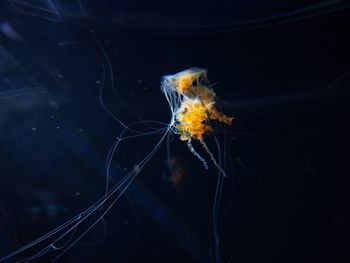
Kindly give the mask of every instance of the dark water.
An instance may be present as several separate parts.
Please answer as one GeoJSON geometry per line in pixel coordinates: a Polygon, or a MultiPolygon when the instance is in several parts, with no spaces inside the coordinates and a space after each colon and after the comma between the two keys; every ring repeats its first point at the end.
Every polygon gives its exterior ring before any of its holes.
{"type": "MultiPolygon", "coordinates": [[[[195,66],[208,69],[208,76],[218,97],[218,108],[235,119],[231,126],[217,128],[223,167],[229,176],[224,181],[219,212],[220,251],[223,262],[348,262],[349,210],[348,165],[348,95],[350,72],[349,10],[346,1],[323,2],[283,1],[269,1],[265,3],[238,1],[169,1],[148,3],[136,1],[1,1],[0,9],[0,257],[6,256],[82,212],[105,194],[105,164],[109,150],[123,129],[122,125],[142,120],[150,120],[168,123],[171,117],[169,107],[160,89],[161,77],[195,66]]],[[[218,172],[197,143],[196,148],[208,160],[208,170],[193,156],[177,134],[171,143],[169,161],[165,140],[119,200],[95,227],[59,258],[56,262],[215,262],[212,218],[214,197],[218,172]],[[173,184],[171,170],[180,172],[182,180],[173,184]]],[[[110,173],[111,185],[120,181],[143,160],[161,138],[163,134],[145,135],[122,141],[111,164],[110,173]]],[[[32,262],[50,262],[98,218],[93,215],[59,242],[46,254],[32,262]]],[[[53,237],[3,262],[17,262],[32,256],[53,242],[53,237]]],[[[160,127],[157,123],[136,126],[145,133],[160,127]]],[[[210,135],[205,140],[217,155],[214,139],[210,135]]]]}

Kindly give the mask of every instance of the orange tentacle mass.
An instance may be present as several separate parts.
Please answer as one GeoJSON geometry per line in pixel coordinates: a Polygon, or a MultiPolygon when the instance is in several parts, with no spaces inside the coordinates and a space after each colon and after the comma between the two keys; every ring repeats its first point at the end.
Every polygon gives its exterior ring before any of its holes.
{"type": "Polygon", "coordinates": [[[219,111],[215,106],[215,99],[216,95],[214,91],[206,85],[207,83],[207,71],[202,69],[192,68],[172,76],[176,91],[183,96],[183,99],[180,107],[177,113],[176,118],[178,122],[177,129],[181,136],[181,140],[191,140],[191,138],[198,140],[203,140],[203,136],[212,133],[213,129],[210,124],[210,120],[216,120],[224,123],[228,125],[232,123],[233,118],[225,115],[219,111]]]}

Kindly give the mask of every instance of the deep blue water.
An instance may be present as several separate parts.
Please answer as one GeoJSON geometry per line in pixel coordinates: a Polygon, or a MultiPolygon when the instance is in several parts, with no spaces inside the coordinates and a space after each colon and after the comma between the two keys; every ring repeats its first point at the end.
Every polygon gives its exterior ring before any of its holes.
{"type": "MultiPolygon", "coordinates": [[[[303,1],[287,2],[269,1],[265,4],[240,1],[166,1],[162,2],[64,1],[4,1],[0,4],[0,257],[5,256],[82,212],[102,196],[105,190],[105,164],[108,152],[123,128],[120,122],[127,124],[144,119],[168,123],[171,117],[169,107],[160,89],[161,77],[195,66],[208,69],[208,77],[218,97],[217,104],[222,111],[235,118],[231,126],[216,128],[223,159],[221,163],[228,176],[224,181],[219,212],[220,247],[222,262],[349,262],[346,243],[349,233],[348,142],[348,113],[350,57],[348,31],[350,13],[346,1],[325,2],[311,1],[306,5],[303,1]]],[[[177,134],[170,144],[170,161],[165,140],[126,190],[122,197],[96,226],[81,240],[56,261],[59,262],[215,262],[212,224],[213,202],[218,172],[198,143],[195,148],[208,160],[208,171],[190,152],[177,134]],[[182,174],[183,181],[173,185],[169,166],[182,174]]],[[[118,182],[144,158],[161,138],[162,134],[140,136],[122,141],[111,164],[110,173],[112,184],[118,182]]],[[[51,239],[3,262],[16,262],[31,256],[50,243],[51,239]]],[[[97,219],[93,217],[87,220],[57,246],[74,239],[97,219]]],[[[62,252],[53,250],[32,262],[49,262],[62,252]]],[[[144,132],[160,127],[153,123],[136,127],[144,132]]],[[[209,148],[217,152],[214,139],[210,135],[206,139],[209,148]]]]}

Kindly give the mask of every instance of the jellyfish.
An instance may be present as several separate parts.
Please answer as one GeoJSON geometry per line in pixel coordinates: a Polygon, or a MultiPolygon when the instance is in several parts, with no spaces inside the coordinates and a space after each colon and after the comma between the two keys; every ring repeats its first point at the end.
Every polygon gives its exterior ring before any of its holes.
{"type": "MultiPolygon", "coordinates": [[[[161,88],[171,108],[172,116],[171,126],[175,126],[175,133],[180,134],[180,140],[187,142],[187,146],[191,152],[195,156],[202,162],[205,169],[209,169],[206,159],[199,154],[192,144],[192,140],[198,141],[209,156],[219,173],[217,183],[213,205],[213,225],[215,262],[221,262],[220,244],[218,220],[219,206],[223,182],[223,178],[227,176],[224,170],[211,151],[204,140],[204,136],[211,135],[214,131],[212,125],[212,121],[217,121],[228,125],[232,125],[233,117],[228,117],[217,109],[215,100],[216,94],[208,85],[207,70],[194,67],[172,75],[168,75],[163,78],[161,88]]],[[[217,139],[215,138],[216,145],[218,149],[218,155],[221,155],[220,145],[217,139]]]]}
{"type": "Polygon", "coordinates": [[[191,68],[176,74],[165,76],[162,83],[162,89],[171,107],[176,123],[175,127],[176,133],[180,134],[180,139],[187,142],[188,149],[203,163],[205,169],[209,169],[206,161],[194,148],[192,144],[192,139],[200,142],[200,143],[209,155],[214,164],[224,176],[227,176],[204,141],[204,135],[209,135],[213,133],[213,128],[210,122],[215,120],[230,125],[232,122],[233,118],[225,115],[218,110],[215,105],[215,92],[207,86],[208,81],[207,76],[207,70],[199,68],[191,68]]]}
{"type": "MultiPolygon", "coordinates": [[[[229,125],[232,123],[233,118],[227,116],[218,110],[215,104],[215,92],[208,85],[207,70],[198,68],[191,68],[176,74],[164,76],[161,85],[161,90],[169,103],[171,115],[169,123],[163,123],[155,121],[139,121],[122,125],[123,129],[111,147],[106,160],[106,187],[105,194],[93,204],[85,210],[56,228],[6,256],[0,258],[0,262],[5,262],[23,253],[30,254],[29,250],[34,249],[39,251],[23,260],[29,262],[52,252],[59,252],[54,261],[58,259],[79,242],[91,229],[104,220],[105,216],[120,199],[135,179],[162,144],[169,136],[178,135],[180,140],[186,142],[190,152],[202,162],[205,169],[208,169],[208,162],[194,147],[192,141],[198,141],[208,155],[218,171],[218,182],[214,201],[213,214],[213,220],[216,262],[220,262],[220,254],[218,224],[218,209],[223,181],[223,178],[227,176],[220,163],[221,157],[216,158],[205,142],[205,136],[215,135],[211,122],[216,121],[229,125]],[[153,135],[160,134],[160,138],[146,156],[134,166],[132,170],[117,182],[111,182],[110,178],[111,166],[121,143],[133,138],[141,136],[153,135]],[[159,125],[161,127],[147,132],[138,130],[137,125],[146,123],[159,125]]],[[[218,151],[220,157],[220,149],[217,141],[218,151]]]]}
{"type": "MultiPolygon", "coordinates": [[[[140,79],[145,76],[159,76],[170,73],[162,81],[161,88],[170,105],[170,118],[164,122],[148,121],[143,117],[132,123],[124,122],[120,110],[141,112],[133,107],[128,107],[125,93],[131,92],[129,87],[115,85],[120,101],[115,101],[111,95],[110,102],[114,110],[105,109],[114,115],[117,128],[123,131],[113,132],[113,136],[106,134],[99,124],[105,124],[104,122],[94,123],[92,117],[99,117],[92,107],[84,108],[79,115],[91,117],[89,127],[95,126],[98,135],[112,141],[105,144],[112,145],[105,161],[105,155],[92,152],[102,159],[84,159],[84,164],[93,163],[97,171],[100,168],[105,176],[106,185],[104,194],[87,208],[82,206],[82,212],[74,212],[74,216],[56,228],[25,246],[2,258],[9,250],[1,248],[0,261],[15,261],[17,255],[22,261],[32,261],[45,255],[57,258],[81,244],[82,239],[93,227],[104,222],[105,215],[136,185],[136,177],[151,181],[152,179],[143,168],[152,161],[155,153],[174,140],[178,147],[183,147],[189,157],[186,164],[199,166],[195,168],[200,175],[187,174],[204,194],[194,198],[209,197],[214,206],[204,206],[204,211],[212,215],[210,235],[213,233],[216,262],[220,262],[220,249],[224,239],[227,245],[227,234],[239,240],[245,240],[248,248],[256,247],[272,258],[278,249],[266,239],[248,233],[266,233],[274,229],[276,233],[280,228],[264,227],[264,220],[284,220],[277,216],[284,215],[280,209],[265,210],[264,218],[254,215],[258,212],[253,207],[266,208],[259,202],[266,192],[273,197],[273,201],[280,200],[280,205],[272,207],[289,209],[290,195],[282,197],[287,184],[278,184],[278,181],[258,187],[246,187],[240,182],[234,185],[242,191],[235,201],[243,209],[231,209],[231,219],[218,224],[219,206],[224,207],[231,197],[224,195],[220,203],[221,189],[242,173],[248,180],[262,177],[278,180],[280,176],[306,174],[304,167],[313,167],[309,160],[318,159],[318,153],[314,156],[308,152],[318,137],[320,147],[316,149],[326,149],[323,144],[335,134],[322,131],[332,116],[342,116],[330,110],[329,100],[335,96],[327,95],[334,91],[335,84],[320,95],[311,81],[323,84],[346,64],[346,54],[338,45],[327,40],[334,39],[335,33],[342,30],[334,26],[337,19],[323,16],[328,23],[322,23],[321,16],[350,6],[346,1],[325,1],[311,5],[300,4],[266,5],[266,3],[252,11],[248,3],[239,4],[227,1],[219,7],[216,3],[201,3],[200,10],[198,4],[185,6],[172,1],[159,5],[159,3],[141,5],[135,9],[105,1],[5,0],[0,5],[4,16],[1,39],[2,62],[9,56],[4,56],[3,47],[9,46],[23,66],[19,71],[15,63],[2,63],[3,69],[10,68],[10,75],[2,74],[1,82],[15,87],[22,82],[21,88],[26,88],[21,94],[16,93],[16,99],[24,97],[28,104],[39,103],[36,94],[48,94],[42,97],[51,99],[51,90],[63,91],[58,93],[68,100],[73,93],[82,98],[80,102],[92,94],[91,99],[96,100],[98,87],[113,88],[113,76],[127,81],[140,79]],[[224,87],[234,87],[226,90],[222,105],[219,97],[220,91],[209,83],[206,69],[192,68],[173,75],[174,71],[155,73],[162,64],[164,67],[174,67],[175,64],[183,65],[186,61],[200,57],[207,65],[214,65],[222,73],[231,72],[224,87]],[[130,141],[137,137],[145,143],[150,136],[156,140],[151,149],[142,149],[148,152],[132,158],[122,150],[125,145],[131,154],[139,150],[132,147],[130,141]],[[83,31],[90,28],[103,28],[101,35],[104,44],[91,48],[83,31]],[[133,169],[120,172],[113,169],[121,160],[119,155],[127,156],[133,163],[133,169]],[[203,184],[206,177],[217,181],[214,199],[203,184]],[[112,80],[104,82],[99,77],[99,64],[112,80]],[[44,77],[43,83],[22,77],[32,72],[36,78],[44,77]],[[151,31],[151,37],[144,38],[152,41],[144,42],[134,35],[148,35],[144,32],[151,31]],[[77,45],[77,51],[57,52],[65,47],[77,45]],[[222,143],[220,135],[234,142],[234,147],[222,143]],[[233,120],[220,106],[231,107],[229,110],[235,113],[233,120]],[[20,37],[14,37],[5,25],[11,25],[20,37]],[[124,35],[119,30],[133,36],[130,41],[123,42],[124,35]],[[249,218],[258,226],[245,225],[242,222],[249,218]],[[227,226],[242,230],[230,235],[227,226]],[[299,93],[290,93],[293,83],[299,83],[295,89],[299,93]],[[125,49],[113,44],[113,41],[126,44],[125,49]],[[216,129],[232,124],[230,131],[216,129]],[[108,69],[117,61],[116,73],[108,69]],[[324,103],[314,103],[325,93],[324,103]],[[295,27],[290,24],[284,27],[284,23],[299,21],[295,27]],[[313,116],[322,116],[320,126],[313,116]],[[273,188],[279,190],[274,193],[266,185],[276,185],[273,188]],[[233,156],[227,156],[225,150],[235,152],[233,156]],[[301,106],[314,109],[305,113],[301,106]],[[102,46],[106,45],[111,49],[104,53],[102,46]],[[236,171],[232,177],[227,166],[236,171]],[[53,82],[47,82],[45,77],[53,77],[53,82]],[[299,20],[315,17],[304,23],[299,20]],[[247,31],[239,35],[232,31],[247,31]],[[103,54],[110,54],[112,63],[108,62],[108,56],[103,54]],[[302,144],[311,137],[311,143],[302,144]],[[96,65],[93,68],[85,68],[87,65],[96,65]],[[315,34],[308,34],[310,27],[315,34]],[[59,73],[67,73],[63,79],[59,73]],[[220,236],[219,228],[225,229],[220,236]],[[44,31],[48,37],[41,38],[44,31]],[[327,45],[318,45],[326,40],[327,45]],[[305,36],[298,42],[298,36],[305,36]],[[283,107],[285,111],[283,115],[280,109],[283,107]],[[106,161],[105,167],[99,163],[106,161]]],[[[69,148],[74,149],[76,145],[65,141],[73,136],[63,137],[56,141],[49,138],[40,144],[32,143],[35,153],[41,151],[37,162],[32,162],[32,166],[46,165],[45,173],[57,175],[64,169],[46,157],[50,148],[45,151],[39,145],[55,143],[74,147],[69,148]]],[[[16,193],[28,188],[23,174],[4,170],[4,177],[13,178],[16,192],[4,180],[2,189],[9,188],[2,196],[16,197],[16,201],[24,196],[16,193]]],[[[35,118],[23,118],[25,122],[22,126],[17,114],[11,114],[11,139],[31,139],[24,135],[26,125],[35,124],[35,118]]],[[[23,238],[21,221],[25,206],[11,207],[11,204],[4,204],[15,214],[10,219],[16,226],[16,234],[12,234],[10,228],[5,231],[14,236],[12,239],[23,238]]],[[[151,112],[151,119],[158,119],[152,115],[168,108],[166,106],[153,108],[149,100],[142,100],[142,103],[134,99],[134,104],[151,112]]],[[[27,108],[18,109],[14,99],[3,99],[9,95],[1,92],[1,108],[14,108],[27,113],[27,108]]],[[[79,167],[81,181],[76,185],[81,188],[81,182],[99,191],[100,188],[90,184],[83,165],[79,167]]],[[[26,147],[25,156],[18,158],[18,154],[9,155],[9,158],[16,159],[13,164],[18,165],[24,160],[29,160],[31,148],[26,147]]],[[[67,184],[68,180],[76,180],[75,175],[68,172],[64,177],[54,176],[61,184],[67,184]]],[[[11,146],[11,141],[3,147],[2,157],[10,147],[13,152],[20,150],[26,146],[19,144],[21,148],[11,146]]],[[[183,172],[175,166],[175,181],[183,178],[183,172]]],[[[283,244],[285,231],[279,231],[281,234],[272,238],[283,244]]],[[[299,251],[299,247],[285,247],[279,251],[299,251]]],[[[47,113],[40,108],[36,111],[40,117],[47,113]]],[[[6,124],[1,122],[0,131],[8,130],[6,124]]],[[[38,136],[48,135],[33,127],[38,136]]],[[[343,11],[339,15],[342,19],[338,19],[342,23],[346,15],[343,11]]],[[[80,104],[73,99],[74,109],[78,109],[80,104]]],[[[75,137],[82,139],[82,145],[87,133],[75,137]]],[[[333,166],[326,153],[325,162],[333,166]]],[[[54,191],[47,183],[44,190],[54,191]]],[[[346,44],[345,38],[335,42],[346,44]]],[[[301,189],[308,189],[301,180],[301,189]]],[[[30,224],[31,231],[40,231],[30,224]]],[[[25,174],[35,174],[37,168],[25,174]]],[[[179,243],[187,245],[185,237],[179,243]]],[[[290,252],[284,258],[294,258],[290,252]]],[[[185,198],[186,205],[193,201],[185,198]]],[[[318,186],[311,180],[309,185],[318,186]]],[[[41,126],[50,126],[48,121],[41,126]]],[[[308,204],[304,199],[299,204],[308,204]]],[[[318,191],[310,192],[317,196],[318,191]]],[[[36,181],[47,178],[38,177],[36,181]]],[[[108,115],[101,110],[102,116],[108,115]]],[[[89,141],[98,144],[97,140],[89,141]]],[[[3,160],[6,169],[6,159],[3,160]]]]}

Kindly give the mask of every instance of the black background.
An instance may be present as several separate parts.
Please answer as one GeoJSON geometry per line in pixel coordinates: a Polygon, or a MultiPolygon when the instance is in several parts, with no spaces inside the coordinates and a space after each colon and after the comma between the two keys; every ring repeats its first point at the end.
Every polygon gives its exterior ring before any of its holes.
{"type": "MultiPolygon", "coordinates": [[[[108,150],[122,129],[121,124],[103,109],[99,96],[104,71],[103,102],[113,114],[126,124],[142,119],[169,122],[170,116],[167,103],[159,88],[161,76],[175,73],[194,66],[208,69],[208,76],[218,97],[218,105],[228,115],[236,117],[233,124],[220,132],[222,149],[227,153],[224,169],[229,173],[224,185],[219,219],[223,262],[348,262],[349,227],[348,130],[349,45],[349,13],[345,2],[305,11],[303,7],[318,3],[279,3],[270,0],[265,4],[234,1],[175,3],[171,1],[149,3],[96,1],[55,3],[36,1],[18,2],[6,1],[0,4],[0,75],[0,256],[4,256],[57,226],[82,211],[103,195],[105,183],[104,166],[108,150]]],[[[184,176],[182,183],[174,185],[170,182],[165,142],[127,190],[125,195],[105,217],[105,225],[99,224],[79,243],[59,258],[58,262],[137,262],[141,260],[157,262],[213,262],[212,229],[211,216],[217,173],[207,157],[210,169],[206,171],[175,134],[170,153],[184,176]]],[[[112,165],[112,177],[117,181],[144,158],[161,136],[154,135],[123,141],[112,165]]],[[[39,246],[6,262],[13,262],[34,254],[39,246]]],[[[59,254],[50,252],[36,261],[47,262],[59,254]]],[[[207,141],[211,149],[215,146],[210,136],[207,141]]],[[[92,219],[83,226],[93,223],[92,219]]]]}

